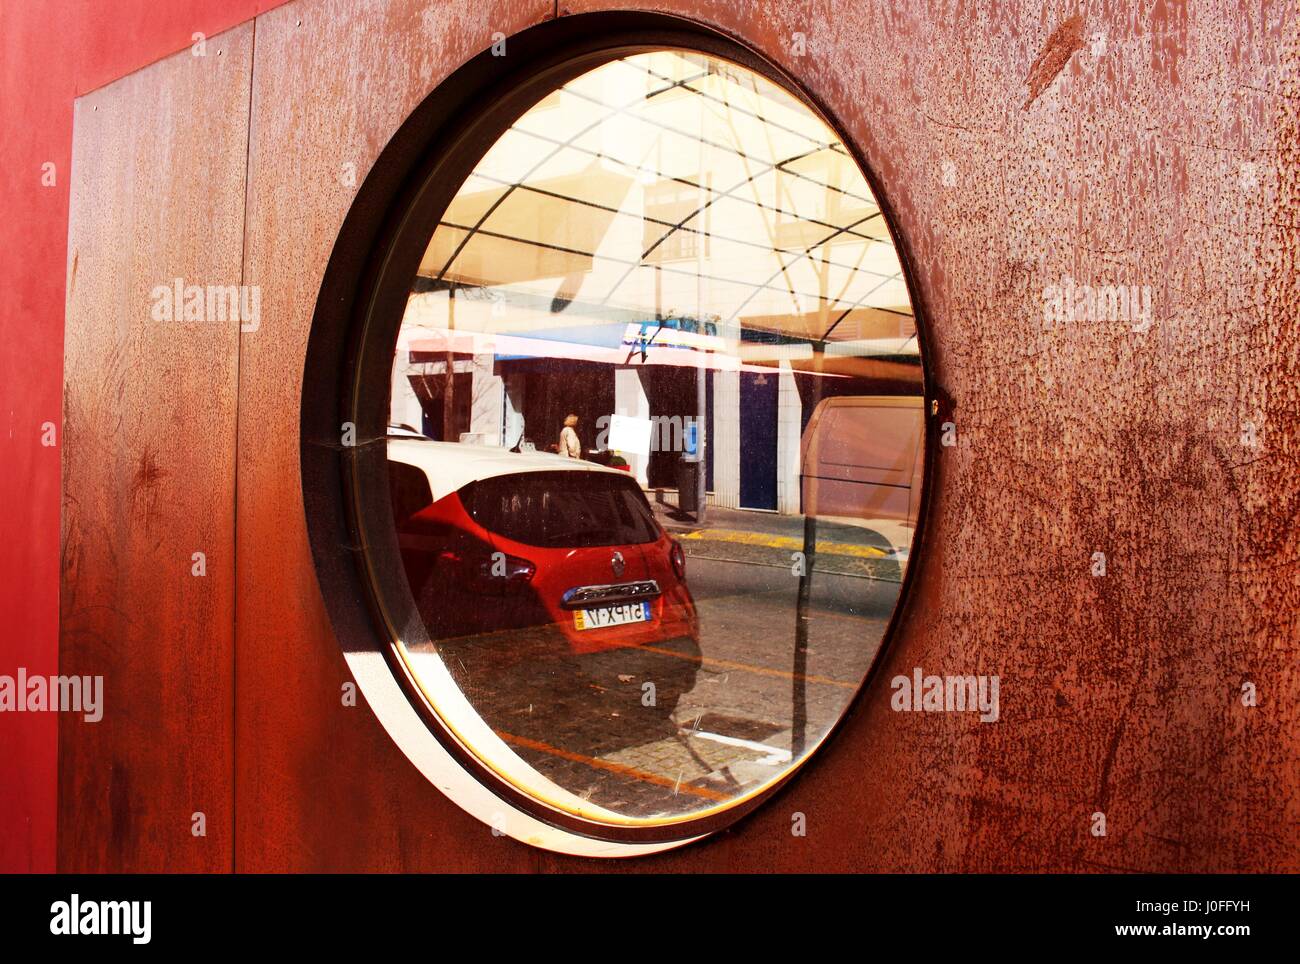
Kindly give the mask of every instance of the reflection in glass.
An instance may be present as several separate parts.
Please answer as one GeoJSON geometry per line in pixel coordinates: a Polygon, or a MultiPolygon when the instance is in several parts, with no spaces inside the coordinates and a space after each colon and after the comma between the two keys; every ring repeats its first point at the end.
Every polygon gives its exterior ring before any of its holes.
{"type": "Polygon", "coordinates": [[[403,319],[392,373],[389,477],[402,563],[428,638],[402,640],[405,659],[444,719],[484,762],[552,806],[609,822],[678,820],[743,798],[782,777],[840,718],[876,655],[907,561],[920,499],[923,411],[915,324],[898,258],[873,194],[842,143],[800,100],[745,68],[697,54],[661,50],[613,61],[571,81],[517,120],[477,165],[431,232],[403,319]]]}

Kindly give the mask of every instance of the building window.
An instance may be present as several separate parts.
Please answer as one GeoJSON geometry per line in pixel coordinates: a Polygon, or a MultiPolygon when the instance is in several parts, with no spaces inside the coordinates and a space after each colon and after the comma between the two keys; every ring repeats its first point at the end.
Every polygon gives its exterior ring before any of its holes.
{"type": "Polygon", "coordinates": [[[875,195],[837,134],[799,98],[766,76],[714,55],[669,49],[615,56],[547,92],[501,131],[439,214],[420,224],[417,275],[386,321],[398,330],[389,377],[360,384],[366,399],[387,402],[386,472],[360,480],[356,494],[373,583],[401,665],[434,719],[477,766],[543,815],[576,822],[586,836],[647,828],[688,839],[699,825],[777,787],[828,737],[876,660],[906,572],[922,497],[924,414],[916,323],[899,259],[875,195]]]}

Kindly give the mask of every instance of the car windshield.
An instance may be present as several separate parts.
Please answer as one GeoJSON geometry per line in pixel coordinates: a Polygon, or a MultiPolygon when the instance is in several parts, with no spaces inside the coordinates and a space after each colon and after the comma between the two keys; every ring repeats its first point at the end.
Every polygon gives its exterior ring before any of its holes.
{"type": "Polygon", "coordinates": [[[651,510],[638,486],[629,479],[604,472],[566,471],[515,473],[475,482],[460,490],[461,501],[474,520],[491,532],[520,543],[547,548],[612,546],[654,542],[660,535],[651,510]]]}

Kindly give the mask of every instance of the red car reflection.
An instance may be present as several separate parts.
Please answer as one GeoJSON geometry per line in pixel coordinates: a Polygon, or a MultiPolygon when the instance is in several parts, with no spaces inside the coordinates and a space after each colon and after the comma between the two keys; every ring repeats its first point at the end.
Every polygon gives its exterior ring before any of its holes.
{"type": "Polygon", "coordinates": [[[700,662],[696,610],[685,579],[685,558],[680,545],[661,528],[639,486],[625,472],[555,455],[514,453],[490,447],[390,437],[388,451],[391,494],[402,559],[417,606],[432,639],[489,638],[502,634],[501,644],[535,658],[558,639],[571,662],[588,667],[599,664],[654,678],[660,688],[659,705],[670,712],[680,695],[692,685],[700,662]]]}

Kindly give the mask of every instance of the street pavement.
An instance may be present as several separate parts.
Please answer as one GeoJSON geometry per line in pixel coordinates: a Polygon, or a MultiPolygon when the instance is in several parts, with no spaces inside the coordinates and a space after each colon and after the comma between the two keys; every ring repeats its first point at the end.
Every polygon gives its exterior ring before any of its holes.
{"type": "Polygon", "coordinates": [[[802,517],[710,509],[703,526],[675,518],[672,508],[656,504],[656,511],[687,552],[687,582],[699,611],[699,668],[670,646],[615,650],[591,657],[556,656],[565,650],[542,629],[514,633],[514,642],[484,645],[483,637],[437,643],[441,657],[476,710],[521,759],[566,791],[625,816],[665,818],[698,812],[748,792],[780,776],[798,752],[813,749],[845,709],[872,664],[897,598],[904,567],[886,540],[859,526],[817,526],[810,570],[802,517]],[[666,694],[686,689],[671,705],[644,706],[647,681],[666,694]],[[799,626],[806,630],[806,665],[795,671],[799,626]],[[807,606],[800,612],[800,569],[810,573],[807,606]]]}

